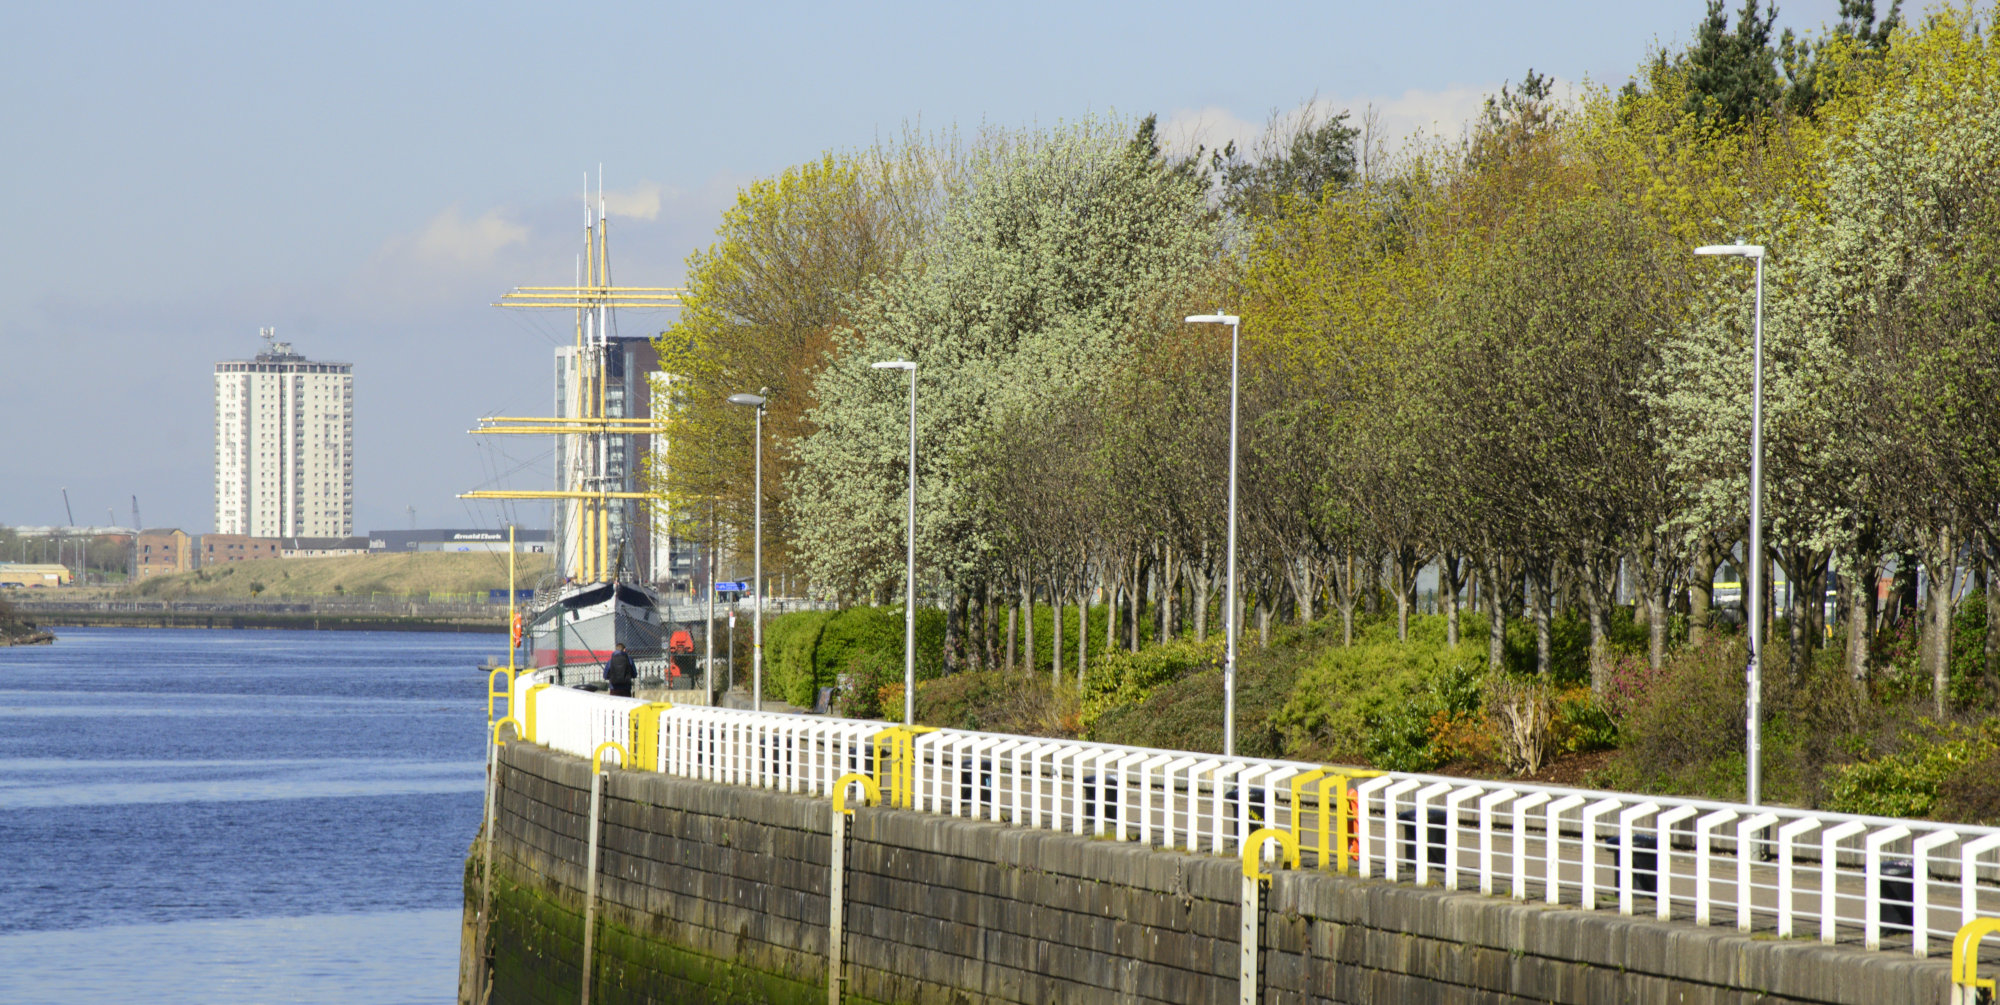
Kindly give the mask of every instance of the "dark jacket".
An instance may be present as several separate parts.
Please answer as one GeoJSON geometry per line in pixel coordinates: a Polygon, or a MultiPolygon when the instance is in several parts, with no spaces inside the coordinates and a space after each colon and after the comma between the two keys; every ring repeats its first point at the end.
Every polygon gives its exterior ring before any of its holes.
{"type": "Polygon", "coordinates": [[[614,652],[604,664],[604,676],[607,681],[617,685],[626,685],[634,681],[637,675],[635,667],[629,655],[623,652],[614,652]]]}

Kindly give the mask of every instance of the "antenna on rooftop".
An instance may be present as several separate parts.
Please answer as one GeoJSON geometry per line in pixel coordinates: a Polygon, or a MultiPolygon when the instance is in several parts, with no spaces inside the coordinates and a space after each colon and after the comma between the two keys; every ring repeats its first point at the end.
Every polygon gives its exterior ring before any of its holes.
{"type": "Polygon", "coordinates": [[[267,345],[267,351],[272,348],[275,342],[275,327],[268,327],[260,327],[260,337],[266,341],[267,345]]]}

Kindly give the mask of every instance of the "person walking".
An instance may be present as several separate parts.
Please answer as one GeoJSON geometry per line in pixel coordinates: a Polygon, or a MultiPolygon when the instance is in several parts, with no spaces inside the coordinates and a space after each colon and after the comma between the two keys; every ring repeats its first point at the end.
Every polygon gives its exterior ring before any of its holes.
{"type": "Polygon", "coordinates": [[[615,652],[604,663],[604,677],[609,682],[611,695],[615,696],[632,697],[634,681],[637,675],[635,667],[624,643],[617,643],[615,652]]]}

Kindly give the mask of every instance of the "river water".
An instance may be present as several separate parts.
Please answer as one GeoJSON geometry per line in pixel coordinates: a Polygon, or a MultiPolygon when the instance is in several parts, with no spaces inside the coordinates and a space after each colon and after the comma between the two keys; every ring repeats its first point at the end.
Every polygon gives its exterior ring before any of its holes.
{"type": "Polygon", "coordinates": [[[0,648],[0,1003],[446,1003],[455,1001],[463,863],[483,806],[484,682],[474,665],[505,648],[504,636],[435,633],[67,629],[52,647],[0,648]]]}

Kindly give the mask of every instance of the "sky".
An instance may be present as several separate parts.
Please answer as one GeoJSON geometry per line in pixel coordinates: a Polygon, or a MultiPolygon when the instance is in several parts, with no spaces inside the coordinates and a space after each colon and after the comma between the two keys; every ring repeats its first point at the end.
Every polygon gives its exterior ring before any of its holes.
{"type": "MultiPolygon", "coordinates": [[[[920,129],[1045,126],[1087,115],[1158,116],[1180,143],[1252,139],[1270,114],[1302,107],[1379,111],[1385,132],[1457,134],[1489,94],[1533,69],[1569,84],[1621,85],[1656,47],[1681,48],[1704,11],[1701,0],[1090,4],[916,4],[128,3],[5,4],[0,24],[0,525],[65,524],[64,487],[78,524],[128,523],[135,494],[147,525],[213,530],[213,363],[253,356],[266,325],[308,357],[355,365],[355,533],[411,526],[547,526],[547,513],[457,500],[469,488],[547,484],[547,445],[467,436],[478,415],[546,413],[552,396],[551,347],[570,338],[569,319],[491,307],[512,286],[571,282],[580,245],[584,178],[600,170],[610,198],[613,279],[631,285],[678,285],[740,186],[821,154],[920,129]]],[[[1778,22],[1810,35],[1836,18],[1837,0],[1786,0],[1778,22]]],[[[672,323],[672,312],[622,312],[621,334],[650,334],[672,323]]]]}

